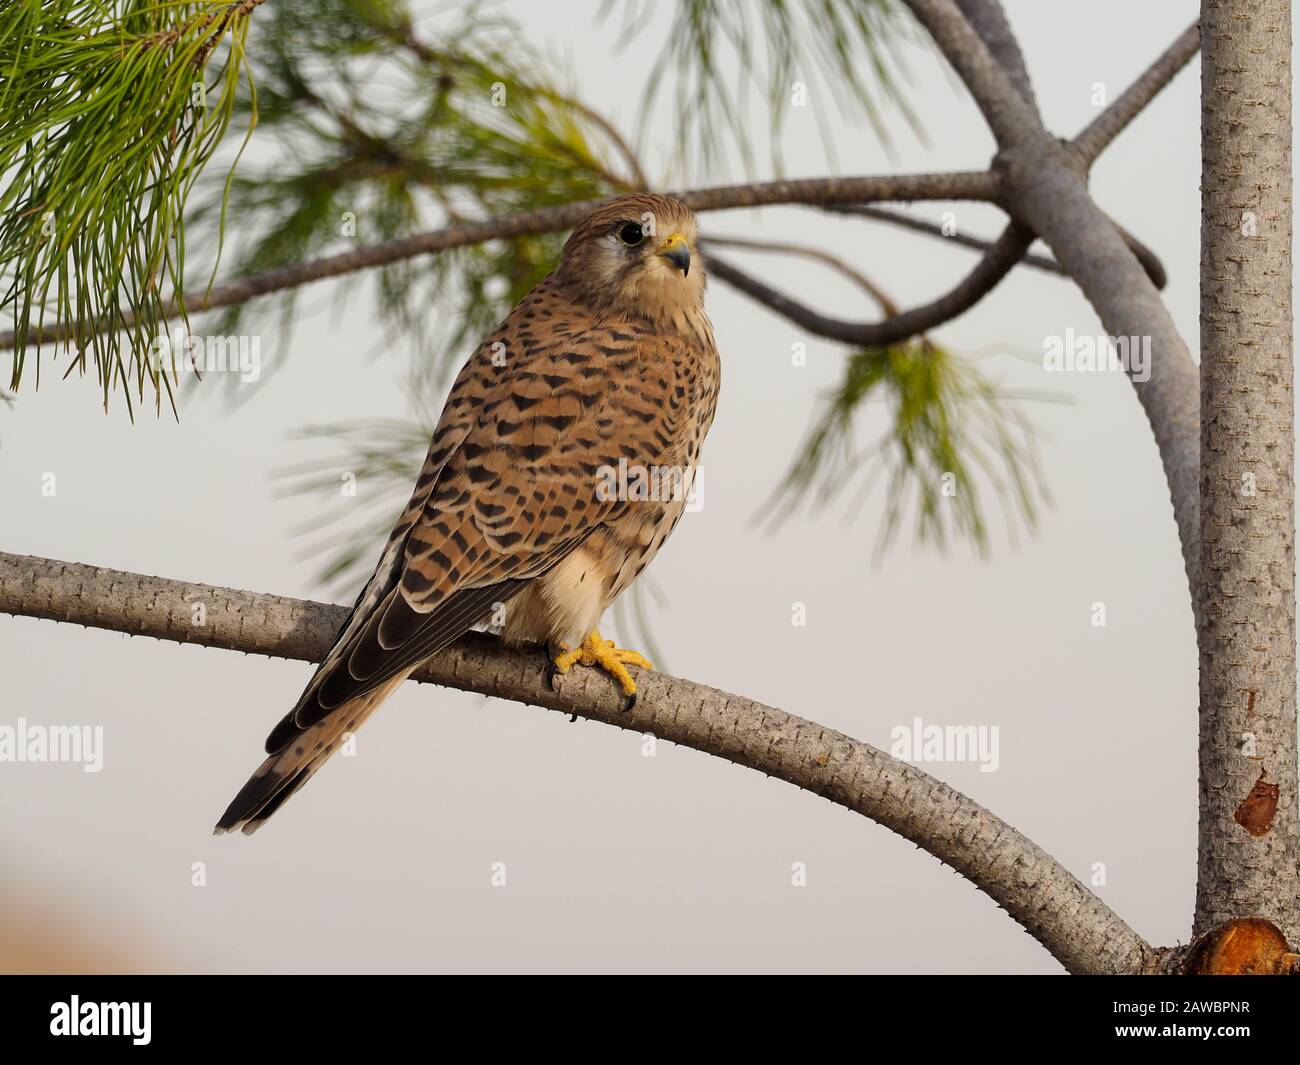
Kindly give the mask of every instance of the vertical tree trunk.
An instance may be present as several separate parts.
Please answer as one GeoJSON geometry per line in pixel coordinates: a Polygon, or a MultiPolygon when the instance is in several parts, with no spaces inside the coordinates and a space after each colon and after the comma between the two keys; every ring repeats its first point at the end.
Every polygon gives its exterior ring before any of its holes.
{"type": "Polygon", "coordinates": [[[1297,803],[1292,313],[1291,296],[1291,20],[1289,0],[1202,0],[1201,450],[1200,813],[1196,934],[1236,917],[1267,917],[1283,931],[1294,948],[1298,940],[1297,803]]]}

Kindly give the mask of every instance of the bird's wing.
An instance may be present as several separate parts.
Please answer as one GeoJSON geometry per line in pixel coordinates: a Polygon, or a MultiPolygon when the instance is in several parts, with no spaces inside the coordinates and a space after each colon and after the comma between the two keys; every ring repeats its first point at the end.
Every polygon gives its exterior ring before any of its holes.
{"type": "Polygon", "coordinates": [[[334,645],[295,706],[267,737],[268,758],[217,824],[252,831],[329,756],[343,733],[352,731],[413,668],[490,615],[496,603],[508,601],[528,581],[546,571],[628,504],[596,491],[602,469],[627,461],[649,462],[665,448],[682,405],[653,359],[644,358],[648,334],[601,325],[543,284],[471,356],[452,389],[411,500],[334,645]]]}

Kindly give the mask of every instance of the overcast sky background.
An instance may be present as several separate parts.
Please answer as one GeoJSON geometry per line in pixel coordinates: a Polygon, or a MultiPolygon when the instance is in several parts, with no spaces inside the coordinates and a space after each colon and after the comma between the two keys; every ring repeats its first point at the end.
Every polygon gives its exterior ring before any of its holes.
{"type": "MultiPolygon", "coordinates": [[[[0,616],[0,723],[103,724],[106,766],[0,765],[0,913],[28,938],[44,927],[76,938],[100,964],[202,971],[683,971],[1060,972],[1060,966],[986,897],[931,856],[861,817],[760,774],[667,743],[646,759],[638,735],[494,700],[407,684],[359,735],[357,757],[336,759],[257,836],[213,839],[210,826],[259,760],[262,740],[308,679],[309,666],[0,616]],[[506,862],[508,886],[491,887],[491,864],[506,862]],[[207,886],[190,886],[193,862],[206,862],[207,886]],[[807,863],[807,887],[790,884],[795,861],[807,863]]],[[[892,727],[912,721],[999,726],[1000,768],[989,774],[968,763],[925,766],[1035,840],[1085,882],[1105,863],[1104,900],[1153,944],[1187,940],[1195,891],[1196,661],[1192,620],[1168,495],[1150,430],[1122,375],[1045,374],[1034,360],[1048,335],[1101,332],[1097,319],[1070,282],[1024,268],[937,337],[1012,389],[1055,392],[1069,402],[1029,404],[1054,502],[1036,535],[1010,548],[996,514],[991,558],[899,547],[873,566],[879,494],[851,521],[840,510],[801,514],[770,536],[751,522],[802,440],[820,395],[840,377],[845,355],[715,282],[707,298],[725,368],[719,413],[705,450],[706,505],[683,522],[650,571],[669,602],[652,617],[673,674],[750,696],[888,749],[892,727]],[[808,343],[808,366],[791,367],[791,344],[808,343]],[[791,626],[793,603],[806,603],[807,627],[791,626]],[[1106,603],[1106,627],[1092,625],[1093,603],[1106,603]]],[[[0,545],[4,550],[297,596],[321,595],[292,530],[336,501],[274,498],[270,469],[322,454],[290,435],[304,424],[404,414],[405,351],[373,361],[370,309],[360,297],[332,316],[330,286],[314,287],[289,343],[266,321],[262,357],[279,365],[237,409],[212,400],[188,404],[180,422],[99,411],[94,383],[47,376],[0,417],[0,545]],[[57,496],[41,496],[44,472],[57,474],[57,496]]],[[[1161,255],[1171,276],[1165,298],[1190,348],[1197,350],[1199,83],[1194,63],[1105,154],[1091,181],[1098,202],[1161,255]]],[[[1095,116],[1094,83],[1116,97],[1197,15],[1195,0],[1077,5],[1007,0],[1049,127],[1070,136],[1095,116]]],[[[933,298],[973,266],[972,253],[893,228],[791,208],[705,215],[703,232],[807,240],[852,260],[904,305],[933,298]]],[[[994,148],[976,109],[932,54],[911,48],[911,101],[925,124],[925,144],[896,122],[893,155],[826,105],[843,173],[980,168],[994,148]]],[[[660,51],[666,11],[630,50],[615,49],[616,25],[581,4],[503,6],[555,55],[568,58],[583,96],[625,126],[634,119],[647,63],[660,51]]],[[[798,261],[732,256],[826,313],[864,317],[861,296],[843,279],[798,261]]],[[[827,172],[813,113],[794,110],[786,123],[786,168],[795,177],[827,172]]],[[[955,206],[963,231],[995,236],[997,211],[955,206]]],[[[676,146],[673,115],[661,108],[648,143],[676,146]]],[[[949,205],[926,204],[916,212],[936,220],[949,205]]]]}

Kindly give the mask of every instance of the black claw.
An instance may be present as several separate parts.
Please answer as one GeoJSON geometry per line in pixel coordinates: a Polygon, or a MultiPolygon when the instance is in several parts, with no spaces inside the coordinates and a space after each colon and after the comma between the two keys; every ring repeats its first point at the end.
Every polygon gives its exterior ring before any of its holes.
{"type": "Polygon", "coordinates": [[[629,695],[625,696],[623,701],[622,712],[626,713],[631,711],[636,706],[638,695],[635,691],[629,695]]]}

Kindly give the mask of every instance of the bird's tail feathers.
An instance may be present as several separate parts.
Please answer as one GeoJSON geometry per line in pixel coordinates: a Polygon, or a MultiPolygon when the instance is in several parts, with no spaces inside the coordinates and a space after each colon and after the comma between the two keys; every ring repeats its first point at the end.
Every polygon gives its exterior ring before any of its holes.
{"type": "Polygon", "coordinates": [[[250,836],[335,753],[407,676],[409,670],[376,688],[339,705],[317,722],[296,732],[277,750],[269,755],[235,797],[216,825],[214,835],[236,830],[250,836]]]}

